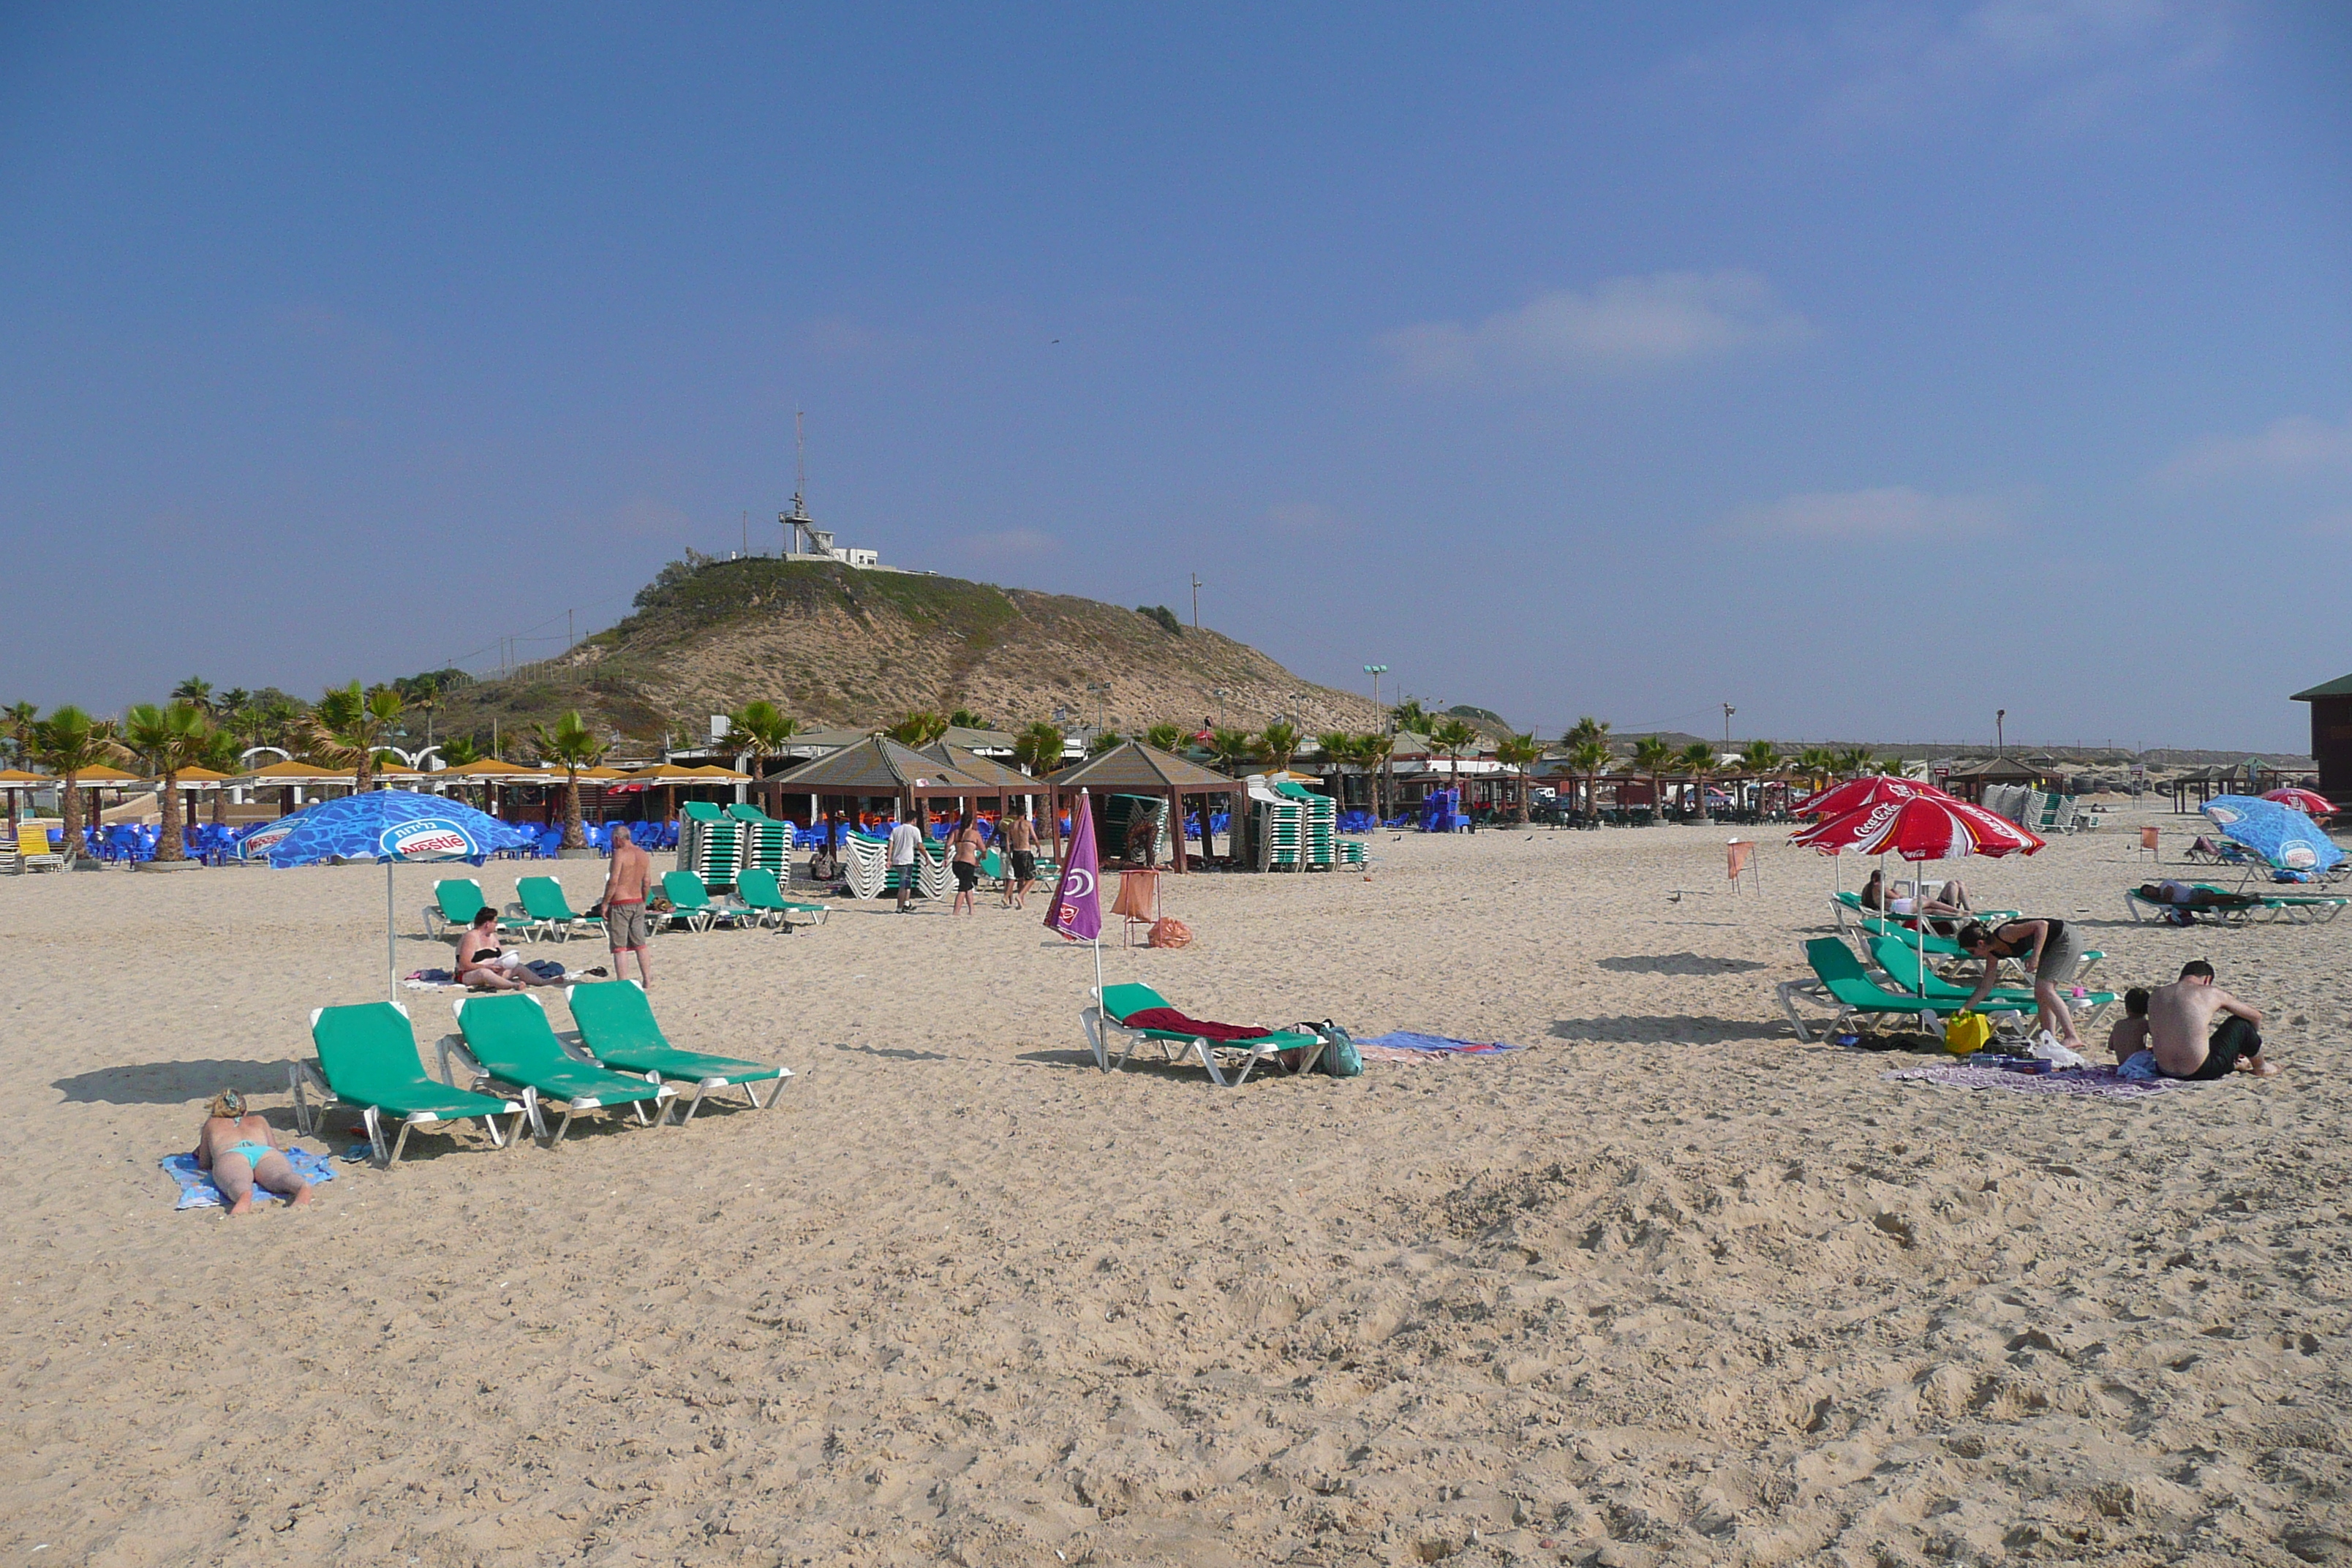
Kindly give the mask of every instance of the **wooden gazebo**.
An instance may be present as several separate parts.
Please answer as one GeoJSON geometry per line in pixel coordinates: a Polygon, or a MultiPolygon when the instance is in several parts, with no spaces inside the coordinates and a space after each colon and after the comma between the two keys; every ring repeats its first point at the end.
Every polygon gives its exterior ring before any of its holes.
{"type": "MultiPolygon", "coordinates": [[[[806,795],[812,799],[812,822],[822,816],[822,797],[892,798],[898,801],[902,820],[915,820],[919,803],[937,800],[976,801],[994,797],[1001,806],[1006,795],[1025,793],[999,780],[966,772],[876,733],[857,744],[835,751],[761,783],[761,788],[777,795],[776,815],[783,815],[780,800],[786,795],[806,795]]],[[[1035,785],[1026,775],[1013,774],[1022,784],[1035,785]]]]}
{"type": "Polygon", "coordinates": [[[1202,798],[1204,857],[1208,854],[1209,797],[1223,796],[1231,812],[1246,805],[1244,784],[1132,739],[1098,754],[1070,765],[1044,781],[1051,793],[1051,815],[1057,823],[1064,802],[1083,790],[1097,795],[1121,794],[1167,798],[1171,807],[1173,869],[1180,874],[1190,868],[1183,826],[1185,795],[1202,798]]]}

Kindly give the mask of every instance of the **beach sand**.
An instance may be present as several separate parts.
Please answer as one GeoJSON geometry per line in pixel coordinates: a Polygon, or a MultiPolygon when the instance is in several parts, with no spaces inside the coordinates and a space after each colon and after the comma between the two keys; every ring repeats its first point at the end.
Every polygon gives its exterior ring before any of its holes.
{"type": "MultiPolygon", "coordinates": [[[[906,918],[845,903],[824,930],[657,938],[655,1005],[677,1044],[782,1059],[798,1074],[772,1111],[706,1110],[689,1129],[585,1128],[557,1152],[418,1138],[397,1172],[344,1163],[304,1213],[175,1213],[159,1158],[189,1146],[205,1097],[235,1084],[290,1129],[283,1062],[305,1055],[310,1008],[383,995],[383,874],[375,868],[5,879],[5,1379],[0,1397],[0,1558],[10,1563],[2320,1563],[2352,1560],[2347,1443],[2351,925],[2186,931],[2126,923],[2118,892],[2146,877],[2128,817],[2024,861],[1967,865],[1977,900],[2085,921],[2111,985],[2167,980],[2191,955],[2265,1011],[2283,1076],[2116,1101],[1888,1082],[1893,1058],[1795,1042],[1770,995],[1826,920],[1834,867],[1760,829],[1762,896],[1726,889],[1721,827],[1375,838],[1372,876],[1171,878],[1165,899],[1198,940],[1175,952],[1105,951],[1109,978],[1146,978],[1196,1015],[1268,1025],[1330,1016],[1363,1037],[1398,1027],[1524,1044],[1515,1055],[1213,1089],[1196,1069],[1094,1070],[1077,1026],[1092,962],[1020,913],[906,918]]],[[[402,968],[445,961],[417,929],[433,868],[398,870],[402,968]]],[[[428,1061],[455,993],[404,993],[428,1061]]],[[[556,866],[583,907],[601,867],[556,866]]]]}

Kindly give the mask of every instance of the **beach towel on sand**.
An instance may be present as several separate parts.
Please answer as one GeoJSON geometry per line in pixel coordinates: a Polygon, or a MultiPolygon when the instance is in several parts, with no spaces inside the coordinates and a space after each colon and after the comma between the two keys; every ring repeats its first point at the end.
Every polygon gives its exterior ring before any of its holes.
{"type": "MultiPolygon", "coordinates": [[[[179,1197],[175,1208],[226,1207],[226,1202],[209,1173],[199,1168],[194,1154],[181,1153],[163,1158],[160,1163],[179,1186],[179,1197]]],[[[298,1176],[311,1184],[332,1178],[333,1173],[323,1156],[299,1148],[283,1151],[298,1176]]],[[[257,1185],[254,1190],[256,1201],[283,1201],[278,1195],[257,1185]]]]}
{"type": "Polygon", "coordinates": [[[1501,1042],[1475,1042],[1407,1031],[1394,1031],[1375,1038],[1355,1041],[1358,1051],[1363,1059],[1396,1062],[1425,1061],[1460,1056],[1489,1056],[1514,1051],[1520,1047],[1501,1042]]]}
{"type": "Polygon", "coordinates": [[[2098,1066],[2073,1071],[2039,1075],[2023,1074],[1995,1067],[1955,1065],[1889,1071],[1886,1079],[1974,1089],[1996,1087],[2031,1093],[2132,1100],[2167,1092],[2177,1087],[2174,1080],[2139,1080],[2120,1075],[2113,1066],[2098,1066]]]}

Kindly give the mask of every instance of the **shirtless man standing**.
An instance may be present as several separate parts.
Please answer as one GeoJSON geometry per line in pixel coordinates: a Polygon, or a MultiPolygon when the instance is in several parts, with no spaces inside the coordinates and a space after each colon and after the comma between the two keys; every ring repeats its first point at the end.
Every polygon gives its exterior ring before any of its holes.
{"type": "Polygon", "coordinates": [[[1004,869],[1005,907],[1025,908],[1025,892],[1035,873],[1035,832],[1026,815],[1009,812],[1000,820],[999,828],[1003,849],[1009,863],[1004,869]]]}
{"type": "Polygon", "coordinates": [[[223,1196],[229,1201],[228,1214],[234,1216],[252,1213],[254,1186],[288,1197],[295,1207],[306,1205],[311,1197],[310,1185],[297,1173],[285,1155],[275,1149],[269,1126],[262,1116],[247,1112],[243,1097],[232,1089],[214,1098],[193,1154],[200,1169],[209,1171],[223,1196]]]}
{"type": "Polygon", "coordinates": [[[2258,1029],[2263,1016],[2259,1010],[2236,999],[2215,984],[2212,966],[2201,960],[2185,963],[2177,983],[2154,988],[2149,992],[2148,1040],[2159,1072],[2169,1079],[2220,1079],[2237,1069],[2265,1077],[2276,1074],[2279,1067],[2264,1058],[2258,1029]],[[2216,1013],[2229,1014],[2218,1030],[2210,1027],[2216,1013]]]}
{"type": "Polygon", "coordinates": [[[635,844],[625,825],[613,828],[610,868],[602,902],[616,979],[626,979],[625,954],[635,953],[638,966],[641,987],[650,993],[650,975],[646,958],[649,934],[646,906],[650,873],[649,856],[635,844]]]}

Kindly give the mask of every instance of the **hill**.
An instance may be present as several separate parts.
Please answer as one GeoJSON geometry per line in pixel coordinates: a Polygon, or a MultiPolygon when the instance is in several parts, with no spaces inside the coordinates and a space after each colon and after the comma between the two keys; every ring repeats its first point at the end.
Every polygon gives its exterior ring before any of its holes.
{"type": "Polygon", "coordinates": [[[971,709],[1003,728],[1064,714],[1065,728],[1094,722],[1100,683],[1101,710],[1109,727],[1126,731],[1165,721],[1195,727],[1205,718],[1248,729],[1293,716],[1305,731],[1377,728],[1380,717],[1368,698],[1309,684],[1255,649],[1214,632],[1186,627],[1162,609],[1131,610],[1091,600],[933,575],[862,571],[827,563],[695,558],[670,565],[637,596],[634,614],[556,658],[446,694],[437,727],[449,735],[520,727],[573,708],[628,737],[649,741],[680,730],[705,736],[709,716],[768,699],[811,728],[887,724],[909,710],[971,709]]]}

